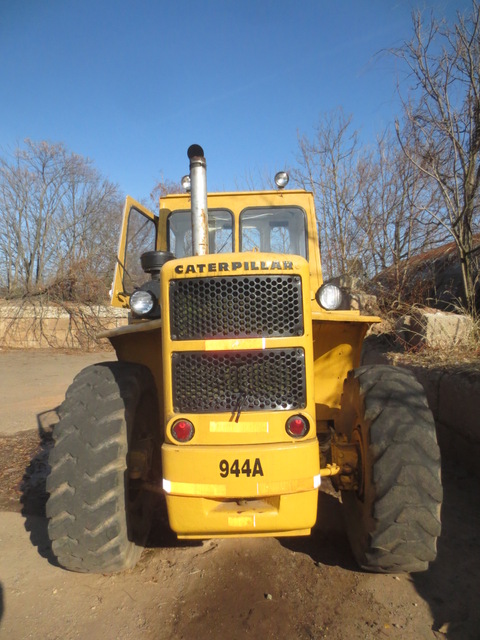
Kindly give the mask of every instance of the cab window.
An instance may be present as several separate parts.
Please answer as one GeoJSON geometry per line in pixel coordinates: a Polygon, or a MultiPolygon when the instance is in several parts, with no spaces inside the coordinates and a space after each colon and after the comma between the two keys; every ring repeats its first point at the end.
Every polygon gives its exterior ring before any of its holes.
{"type": "Polygon", "coordinates": [[[135,207],[132,207],[129,214],[127,232],[126,245],[126,250],[124,258],[123,287],[124,292],[131,293],[146,280],[146,276],[142,269],[140,259],[141,254],[147,251],[155,250],[156,246],[156,221],[148,217],[141,211],[135,207]]]}
{"type": "MultiPolygon", "coordinates": [[[[192,232],[191,211],[173,211],[169,216],[167,221],[168,231],[168,249],[174,254],[176,258],[181,258],[193,255],[192,244],[192,232]]],[[[210,253],[227,253],[233,251],[233,217],[230,211],[222,209],[209,209],[208,214],[209,250],[210,253]]]]}
{"type": "Polygon", "coordinates": [[[298,207],[270,207],[268,208],[247,208],[240,214],[240,250],[244,252],[249,251],[254,251],[297,254],[307,259],[305,211],[298,207]]]}

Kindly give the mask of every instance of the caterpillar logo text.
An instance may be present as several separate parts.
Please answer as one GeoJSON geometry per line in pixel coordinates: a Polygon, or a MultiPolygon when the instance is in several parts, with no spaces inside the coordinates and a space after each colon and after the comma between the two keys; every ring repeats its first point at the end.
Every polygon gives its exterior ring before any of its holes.
{"type": "Polygon", "coordinates": [[[284,271],[294,270],[294,266],[292,261],[243,261],[245,262],[236,261],[232,262],[214,262],[194,264],[180,264],[175,267],[175,273],[180,274],[199,273],[226,272],[234,272],[242,269],[246,271],[284,271]]]}

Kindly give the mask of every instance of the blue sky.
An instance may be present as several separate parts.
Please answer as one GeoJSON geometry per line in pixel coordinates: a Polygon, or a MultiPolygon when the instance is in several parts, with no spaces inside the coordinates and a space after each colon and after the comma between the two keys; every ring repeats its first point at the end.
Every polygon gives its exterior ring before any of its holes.
{"type": "Polygon", "coordinates": [[[380,51],[399,45],[411,36],[411,12],[413,8],[432,9],[453,21],[457,10],[469,10],[470,0],[283,0],[0,0],[0,148],[12,149],[25,138],[65,143],[70,150],[91,158],[98,169],[125,192],[142,200],[161,177],[175,181],[188,172],[187,147],[194,142],[203,145],[207,159],[209,190],[230,190],[241,184],[246,175],[294,165],[297,148],[297,132],[311,134],[320,114],[341,105],[351,115],[367,143],[400,112],[396,91],[397,62],[380,51]]]}

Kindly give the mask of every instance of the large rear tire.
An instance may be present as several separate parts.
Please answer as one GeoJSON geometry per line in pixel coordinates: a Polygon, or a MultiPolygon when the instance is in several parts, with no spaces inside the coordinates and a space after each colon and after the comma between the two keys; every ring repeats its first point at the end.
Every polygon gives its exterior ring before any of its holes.
{"type": "Polygon", "coordinates": [[[357,446],[359,453],[358,490],[341,492],[348,537],[357,562],[365,570],[388,573],[424,571],[436,556],[436,542],[441,530],[440,515],[442,496],[440,457],[433,418],[428,406],[423,388],[407,370],[389,366],[364,366],[350,373],[345,382],[338,430],[357,446]]]}
{"type": "Polygon", "coordinates": [[[112,362],[90,366],[79,373],[67,392],[65,400],[59,410],[60,420],[53,430],[54,445],[49,458],[51,470],[46,484],[50,496],[47,503],[48,529],[53,551],[62,566],[75,572],[111,573],[134,567],[139,560],[148,534],[151,518],[149,510],[149,496],[142,488],[142,480],[132,480],[127,469],[128,454],[133,450],[144,452],[149,460],[159,459],[154,434],[159,428],[157,392],[151,372],[143,365],[121,362],[112,362]]]}

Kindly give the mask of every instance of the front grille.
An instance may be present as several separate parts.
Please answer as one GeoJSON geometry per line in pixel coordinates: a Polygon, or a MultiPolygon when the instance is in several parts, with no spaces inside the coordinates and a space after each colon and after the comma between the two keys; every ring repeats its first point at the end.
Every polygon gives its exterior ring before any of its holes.
{"type": "Polygon", "coordinates": [[[181,352],[172,354],[173,392],[174,412],[204,413],[273,410],[287,410],[304,408],[306,403],[305,370],[305,359],[303,350],[298,348],[283,349],[255,350],[231,352],[181,352]]]}
{"type": "Polygon", "coordinates": [[[303,335],[303,325],[301,277],[291,275],[277,275],[275,276],[244,276],[182,279],[170,281],[170,311],[171,339],[178,340],[238,337],[287,337],[303,335]]]}

